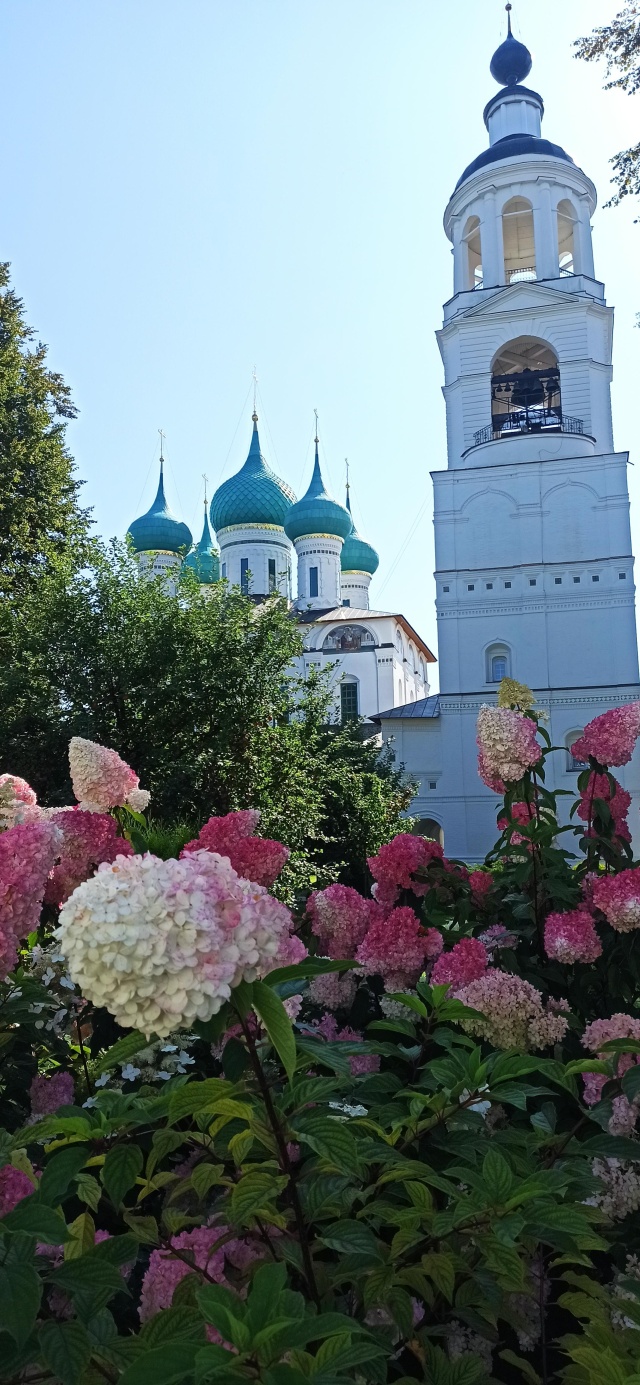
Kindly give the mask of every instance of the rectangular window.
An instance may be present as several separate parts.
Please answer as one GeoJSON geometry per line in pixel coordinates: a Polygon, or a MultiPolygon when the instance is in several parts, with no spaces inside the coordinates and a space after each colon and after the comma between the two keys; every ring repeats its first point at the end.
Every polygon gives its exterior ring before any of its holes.
{"type": "Polygon", "coordinates": [[[222,578],[226,580],[227,574],[227,565],[225,561],[222,565],[222,578]]]}
{"type": "Polygon", "coordinates": [[[475,585],[473,584],[468,584],[467,589],[468,591],[472,591],[475,589],[475,585]]]}
{"type": "Polygon", "coordinates": [[[486,590],[493,590],[493,583],[491,582],[487,582],[486,585],[486,590]]]}
{"type": "Polygon", "coordinates": [[[444,585],[442,589],[444,593],[449,593],[450,589],[449,585],[444,585]]]}
{"type": "Polygon", "coordinates": [[[318,566],[312,566],[309,570],[309,593],[310,597],[318,597],[318,566]]]}
{"type": "Polygon", "coordinates": [[[241,590],[243,594],[248,594],[249,586],[249,579],[248,575],[249,571],[249,561],[245,558],[241,558],[240,564],[241,578],[241,590]]]}
{"type": "Polygon", "coordinates": [[[536,586],[538,580],[534,579],[529,579],[529,585],[532,587],[536,586]]]}
{"type": "Polygon", "coordinates": [[[505,581],[504,585],[506,589],[510,589],[512,585],[511,581],[505,581]]]}
{"type": "Polygon", "coordinates": [[[275,559],[268,559],[268,591],[271,593],[276,591],[276,563],[275,559]]]}
{"type": "Polygon", "coordinates": [[[619,580],[625,580],[626,578],[626,573],[624,572],[619,572],[619,580]]]}
{"type": "Polygon", "coordinates": [[[557,577],[553,579],[556,585],[560,585],[562,581],[561,577],[557,577]]]}
{"type": "Polygon", "coordinates": [[[358,685],[354,682],[341,683],[341,715],[343,721],[356,719],[359,713],[358,708],[358,685]]]}
{"type": "Polygon", "coordinates": [[[345,607],[350,607],[350,599],[343,599],[342,602],[342,606],[345,607]]]}
{"type": "Polygon", "coordinates": [[[599,582],[599,575],[592,575],[592,582],[599,582]]]}
{"type": "Polygon", "coordinates": [[[437,787],[437,781],[431,781],[430,780],[429,785],[430,790],[435,790],[437,787]]]}
{"type": "Polygon", "coordinates": [[[576,584],[580,583],[580,576],[574,576],[573,579],[574,584],[576,584]]]}

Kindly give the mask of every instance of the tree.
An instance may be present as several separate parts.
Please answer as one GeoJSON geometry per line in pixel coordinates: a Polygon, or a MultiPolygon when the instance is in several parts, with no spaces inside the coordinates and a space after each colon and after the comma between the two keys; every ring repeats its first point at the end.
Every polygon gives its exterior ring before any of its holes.
{"type": "Polygon", "coordinates": [[[62,376],[47,369],[45,345],[29,346],[34,333],[25,323],[22,303],[10,286],[8,264],[0,264],[0,598],[25,585],[39,569],[60,557],[68,547],[84,539],[90,516],[78,506],[79,483],[74,477],[74,467],[65,443],[66,421],[77,414],[62,376]]]}
{"type": "Polygon", "coordinates": [[[140,580],[135,561],[125,544],[93,545],[91,562],[78,571],[70,563],[42,575],[30,590],[0,610],[0,768],[26,777],[45,804],[72,802],[66,752],[71,735],[80,735],[114,748],[132,765],[152,795],[152,813],[167,822],[182,817],[196,827],[210,815],[248,807],[261,808],[263,834],[280,838],[292,849],[296,880],[318,871],[336,873],[343,862],[354,883],[366,880],[366,857],[400,826],[400,814],[409,805],[411,789],[375,748],[363,743],[359,726],[330,724],[331,695],[322,678],[303,686],[291,673],[292,662],[301,650],[301,638],[284,600],[276,596],[260,605],[223,583],[202,592],[191,572],[182,573],[177,596],[168,591],[162,580],[140,580]]]}
{"type": "MultiPolygon", "coordinates": [[[[577,56],[587,61],[605,60],[606,65],[605,89],[619,89],[632,96],[640,89],[640,5],[633,0],[628,0],[610,24],[597,27],[591,34],[576,41],[577,56]]],[[[612,180],[617,189],[607,205],[616,207],[626,195],[640,195],[640,141],[615,155],[611,160],[614,171],[612,180]]]]}

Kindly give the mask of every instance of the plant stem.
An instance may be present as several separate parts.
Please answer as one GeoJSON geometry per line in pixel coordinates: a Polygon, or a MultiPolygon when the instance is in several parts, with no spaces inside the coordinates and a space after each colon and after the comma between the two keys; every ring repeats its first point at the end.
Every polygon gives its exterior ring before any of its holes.
{"type": "Polygon", "coordinates": [[[76,1020],[76,1026],[81,1055],[85,1076],[88,1094],[91,1097],[93,1090],[90,1079],[81,1030],[80,1021],[78,1017],[76,1020]]]}

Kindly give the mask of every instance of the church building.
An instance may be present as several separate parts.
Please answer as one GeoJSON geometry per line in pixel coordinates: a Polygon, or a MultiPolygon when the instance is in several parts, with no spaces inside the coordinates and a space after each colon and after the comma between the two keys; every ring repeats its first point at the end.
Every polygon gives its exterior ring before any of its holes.
{"type": "MultiPolygon", "coordinates": [[[[533,65],[529,50],[512,36],[509,16],[509,34],[491,60],[491,73],[500,86],[483,111],[490,144],[463,170],[447,206],[443,225],[453,248],[453,295],[446,303],[438,340],[443,362],[447,429],[447,467],[433,472],[440,694],[400,706],[392,704],[378,718],[384,738],[421,787],[411,809],[422,820],[423,830],[445,841],[447,854],[470,862],[482,859],[495,840],[497,798],[477,776],[476,719],[480,704],[493,701],[499,680],[509,675],[534,689],[537,707],[548,713],[551,740],[560,750],[547,761],[547,786],[574,790],[579,765],[571,747],[587,722],[607,709],[640,699],[626,453],[614,451],[610,398],[613,314],[594,268],[590,222],[597,202],[594,184],[563,148],[542,136],[543,99],[524,83],[533,65]]],[[[637,837],[640,767],[637,755],[619,776],[633,796],[637,837]]]]}

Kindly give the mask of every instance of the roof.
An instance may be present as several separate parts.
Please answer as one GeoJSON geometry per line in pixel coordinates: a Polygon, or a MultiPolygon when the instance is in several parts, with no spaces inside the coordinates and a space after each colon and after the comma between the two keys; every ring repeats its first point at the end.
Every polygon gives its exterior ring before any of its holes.
{"type": "Polygon", "coordinates": [[[438,694],[395,707],[388,710],[380,712],[369,718],[377,723],[383,719],[415,719],[426,718],[431,719],[440,717],[440,699],[438,694]]]}
{"type": "Polygon", "coordinates": [[[374,621],[378,619],[392,619],[396,621],[425,657],[426,662],[431,663],[437,662],[436,657],[403,615],[392,612],[371,610],[370,609],[341,606],[324,611],[312,610],[301,612],[298,616],[299,622],[304,624],[327,623],[333,624],[340,621],[350,623],[361,621],[366,622],[374,621]]]}
{"type": "MultiPolygon", "coordinates": [[[[341,551],[341,571],[346,572],[365,572],[373,575],[379,567],[379,556],[373,546],[359,535],[352,517],[351,528],[341,551]]],[[[346,508],[351,516],[351,509],[348,491],[347,492],[346,508]]]]}
{"type": "Polygon", "coordinates": [[[290,540],[294,541],[307,535],[325,534],[345,540],[348,536],[352,526],[351,516],[347,509],[331,498],[325,489],[320,467],[318,452],[318,438],[316,438],[314,467],[310,484],[306,493],[289,511],[286,517],[285,530],[290,540]]]}
{"type": "Polygon", "coordinates": [[[480,154],[466,168],[456,184],[456,190],[470,176],[481,169],[494,163],[520,156],[554,157],[574,165],[574,161],[561,147],[541,137],[528,134],[517,133],[505,136],[480,154]]]}
{"type": "Polygon", "coordinates": [[[242,468],[218,487],[211,501],[210,513],[212,525],[216,531],[235,525],[250,524],[283,526],[287,513],[296,500],[294,492],[267,465],[261,453],[257,424],[257,414],[253,414],[253,432],[248,456],[242,468]]]}
{"type": "Polygon", "coordinates": [[[203,531],[201,538],[198,544],[185,559],[185,566],[195,571],[201,585],[209,585],[219,580],[220,572],[219,554],[212,540],[205,507],[203,531]]]}
{"type": "Polygon", "coordinates": [[[156,496],[149,510],[142,516],[134,520],[129,527],[128,533],[133,542],[134,549],[137,553],[161,550],[177,553],[183,549],[190,549],[193,541],[191,532],[187,525],[176,518],[169,509],[164,492],[163,467],[161,458],[159,483],[156,496]]]}

